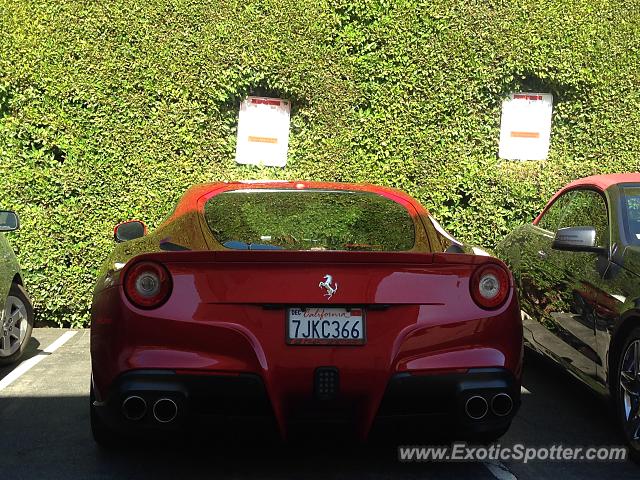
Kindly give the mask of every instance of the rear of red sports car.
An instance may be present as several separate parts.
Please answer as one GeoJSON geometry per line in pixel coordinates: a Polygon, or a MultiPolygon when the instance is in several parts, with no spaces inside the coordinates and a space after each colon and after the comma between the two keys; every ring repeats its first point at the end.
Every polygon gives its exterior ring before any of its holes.
{"type": "Polygon", "coordinates": [[[519,405],[522,350],[520,312],[510,273],[498,259],[463,253],[415,200],[395,190],[368,185],[297,183],[212,184],[194,187],[185,194],[170,218],[151,235],[119,244],[102,270],[93,298],[91,338],[92,374],[91,411],[94,436],[100,442],[113,441],[118,435],[181,429],[209,420],[233,425],[235,421],[270,419],[283,437],[323,425],[336,425],[362,439],[381,428],[407,425],[428,435],[443,422],[459,438],[496,438],[506,431],[519,405]]]}

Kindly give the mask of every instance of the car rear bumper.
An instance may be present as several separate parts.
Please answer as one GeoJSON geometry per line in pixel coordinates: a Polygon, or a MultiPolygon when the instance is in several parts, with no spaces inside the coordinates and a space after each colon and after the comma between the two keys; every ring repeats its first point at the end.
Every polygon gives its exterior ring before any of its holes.
{"type": "MultiPolygon", "coordinates": [[[[143,312],[130,306],[118,287],[108,288],[94,298],[91,337],[92,371],[95,397],[102,410],[113,417],[112,425],[121,424],[130,429],[167,428],[201,417],[273,418],[283,437],[308,424],[345,425],[361,439],[369,436],[374,426],[385,419],[398,423],[404,418],[441,418],[462,431],[492,430],[509,423],[512,414],[492,419],[490,413],[473,422],[464,422],[465,396],[474,389],[502,389],[510,391],[515,410],[518,404],[522,361],[522,330],[519,305],[514,295],[501,309],[486,311],[472,305],[466,296],[458,300],[454,308],[450,303],[366,305],[366,346],[294,346],[286,343],[286,305],[204,303],[187,295],[185,287],[182,303],[143,312]],[[164,394],[163,386],[176,397],[175,402],[180,412],[175,421],[157,426],[149,415],[160,394],[164,394]],[[140,390],[146,396],[147,416],[138,421],[122,421],[122,395],[140,390]],[[336,395],[318,395],[323,368],[332,389],[333,370],[337,371],[336,395]]],[[[436,284],[432,289],[436,293],[447,285],[436,284]]]]}
{"type": "Polygon", "coordinates": [[[450,432],[459,438],[472,438],[476,434],[507,428],[520,405],[520,385],[512,373],[502,368],[478,368],[465,371],[452,371],[426,375],[422,374],[400,373],[391,376],[380,404],[373,419],[368,419],[361,407],[361,399],[348,399],[324,394],[318,390],[310,391],[304,401],[288,403],[280,412],[285,422],[278,421],[264,383],[258,374],[237,374],[227,375],[192,372],[186,373],[169,370],[134,370],[121,374],[103,400],[94,403],[97,412],[108,425],[121,432],[134,433],[177,430],[210,422],[231,427],[249,422],[262,423],[274,429],[278,427],[283,437],[308,430],[335,429],[362,439],[391,431],[401,433],[422,434],[426,437],[436,433],[439,425],[445,424],[450,432]],[[468,401],[479,397],[487,401],[486,413],[471,419],[467,410],[468,401]],[[145,407],[142,415],[128,415],[124,403],[129,398],[143,399],[145,407]],[[498,395],[508,395],[512,404],[508,411],[494,412],[491,401],[498,395]],[[176,406],[176,416],[170,419],[159,405],[159,400],[170,406],[168,400],[176,406]]]}
{"type": "Polygon", "coordinates": [[[461,439],[472,439],[484,433],[507,429],[520,406],[520,383],[511,372],[503,368],[476,368],[464,371],[422,374],[401,373],[393,375],[389,382],[372,428],[374,433],[394,431],[411,434],[413,438],[420,437],[421,432],[437,433],[435,429],[442,425],[446,427],[449,433],[461,439]],[[486,401],[486,407],[478,412],[473,412],[473,407],[484,406],[486,401]]]}

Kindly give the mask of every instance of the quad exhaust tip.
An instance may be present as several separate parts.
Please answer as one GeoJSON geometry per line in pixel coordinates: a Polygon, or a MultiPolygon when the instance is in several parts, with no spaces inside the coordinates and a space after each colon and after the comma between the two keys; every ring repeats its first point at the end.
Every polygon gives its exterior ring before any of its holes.
{"type": "Polygon", "coordinates": [[[481,396],[477,395],[471,397],[466,401],[465,406],[465,412],[469,418],[475,420],[479,420],[483,418],[487,415],[489,408],[487,401],[481,396]]]}
{"type": "Polygon", "coordinates": [[[506,416],[510,414],[513,408],[513,401],[510,395],[503,393],[499,393],[494,396],[491,401],[491,409],[494,414],[498,416],[506,416]]]}
{"type": "Polygon", "coordinates": [[[133,395],[128,397],[123,401],[122,406],[123,415],[129,420],[133,421],[137,421],[142,419],[145,415],[147,410],[147,404],[145,400],[139,396],[133,395]]]}
{"type": "Polygon", "coordinates": [[[153,415],[156,420],[161,423],[169,423],[173,421],[177,417],[178,411],[178,407],[175,401],[169,398],[160,398],[154,403],[153,408],[153,415]]]}

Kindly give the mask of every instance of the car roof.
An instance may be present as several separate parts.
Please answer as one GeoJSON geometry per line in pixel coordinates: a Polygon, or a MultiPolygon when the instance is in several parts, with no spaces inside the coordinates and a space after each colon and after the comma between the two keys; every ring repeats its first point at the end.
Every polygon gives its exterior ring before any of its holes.
{"type": "Polygon", "coordinates": [[[172,220],[189,211],[196,210],[198,201],[204,197],[228,191],[252,189],[280,189],[303,190],[313,189],[361,191],[375,193],[386,197],[405,205],[410,204],[418,213],[428,214],[427,210],[414,198],[402,191],[394,188],[364,183],[323,182],[311,181],[249,180],[243,181],[215,182],[194,185],[187,190],[178,202],[175,210],[167,222],[172,220]]]}
{"type": "Polygon", "coordinates": [[[640,173],[635,172],[633,173],[621,173],[597,175],[580,178],[569,183],[556,192],[547,203],[544,208],[534,220],[532,224],[537,225],[539,221],[551,205],[560,195],[569,190],[582,187],[594,187],[599,190],[603,191],[615,185],[626,183],[640,183],[640,173]]]}
{"type": "Polygon", "coordinates": [[[564,190],[580,186],[594,186],[602,190],[606,190],[613,185],[624,183],[640,183],[640,173],[637,172],[633,173],[620,173],[590,176],[578,179],[568,184],[560,190],[564,190]]]}
{"type": "Polygon", "coordinates": [[[250,189],[282,189],[305,190],[311,189],[365,191],[398,198],[414,204],[418,203],[414,198],[402,191],[395,188],[364,183],[329,182],[311,181],[299,180],[301,181],[275,180],[244,180],[242,181],[215,182],[196,185],[189,188],[183,196],[182,202],[186,199],[193,200],[213,191],[228,191],[250,189]]]}

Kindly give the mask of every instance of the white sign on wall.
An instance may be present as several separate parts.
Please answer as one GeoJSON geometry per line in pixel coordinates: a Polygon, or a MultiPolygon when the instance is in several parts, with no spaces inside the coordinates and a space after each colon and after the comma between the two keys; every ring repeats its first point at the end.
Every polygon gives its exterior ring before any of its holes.
{"type": "Polygon", "coordinates": [[[288,142],[290,119],[290,101],[281,99],[250,96],[240,104],[237,135],[236,162],[243,164],[248,164],[284,167],[287,162],[288,142]]]}
{"type": "Polygon", "coordinates": [[[551,93],[513,93],[503,101],[502,108],[501,126],[499,150],[499,157],[504,159],[517,160],[546,160],[550,144],[553,98],[551,93]]]}

